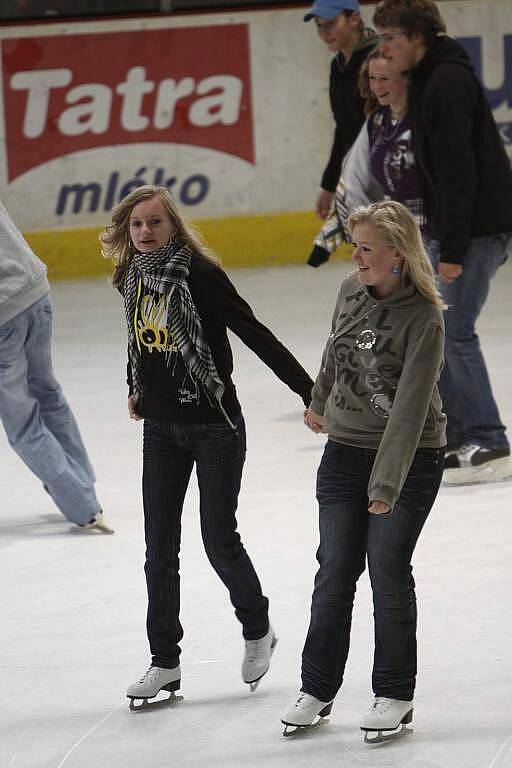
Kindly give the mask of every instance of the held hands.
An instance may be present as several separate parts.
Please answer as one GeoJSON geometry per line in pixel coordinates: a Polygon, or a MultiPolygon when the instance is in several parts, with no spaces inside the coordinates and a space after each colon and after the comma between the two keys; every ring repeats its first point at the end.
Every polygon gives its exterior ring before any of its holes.
{"type": "Polygon", "coordinates": [[[331,211],[332,205],[334,198],[334,193],[323,189],[321,189],[316,202],[316,212],[320,219],[326,219],[331,211]]]}
{"type": "MultiPolygon", "coordinates": [[[[324,418],[309,408],[304,411],[304,424],[312,431],[316,433],[322,433],[324,426],[324,418]]],[[[368,510],[370,514],[380,515],[381,514],[386,514],[390,509],[389,505],[382,501],[375,500],[370,503],[368,510]]]]}
{"type": "Polygon", "coordinates": [[[441,282],[448,284],[452,282],[458,278],[462,273],[463,269],[462,265],[453,263],[440,262],[438,266],[438,272],[441,282]]]}
{"type": "Polygon", "coordinates": [[[128,398],[128,407],[129,417],[134,420],[138,421],[144,419],[136,411],[136,404],[135,397],[131,394],[128,398]]]}
{"type": "Polygon", "coordinates": [[[304,423],[309,429],[315,433],[320,433],[323,431],[324,423],[324,418],[321,416],[315,413],[309,408],[304,411],[304,423]]]}

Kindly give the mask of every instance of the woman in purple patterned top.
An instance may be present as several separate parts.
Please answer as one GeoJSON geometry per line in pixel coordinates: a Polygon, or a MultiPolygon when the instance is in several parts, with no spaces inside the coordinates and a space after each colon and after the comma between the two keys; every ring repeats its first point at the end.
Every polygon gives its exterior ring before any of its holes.
{"type": "MultiPolygon", "coordinates": [[[[386,197],[402,203],[412,212],[423,229],[422,205],[412,146],[411,118],[407,111],[407,76],[393,69],[393,63],[377,54],[368,61],[368,87],[381,107],[370,115],[367,124],[369,136],[371,171],[382,187],[383,192],[386,197]]],[[[366,77],[362,71],[361,78],[366,77]]]]}
{"type": "Polygon", "coordinates": [[[425,235],[425,231],[422,202],[413,153],[410,117],[407,113],[407,76],[393,69],[393,64],[375,50],[367,59],[361,70],[359,83],[361,92],[366,99],[366,112],[368,117],[346,160],[336,193],[334,210],[314,242],[315,246],[310,258],[310,264],[317,266],[328,258],[342,242],[351,242],[346,225],[349,214],[359,205],[364,205],[386,198],[401,202],[410,210],[425,235]],[[318,263],[313,263],[315,254],[318,258],[318,263]]]}

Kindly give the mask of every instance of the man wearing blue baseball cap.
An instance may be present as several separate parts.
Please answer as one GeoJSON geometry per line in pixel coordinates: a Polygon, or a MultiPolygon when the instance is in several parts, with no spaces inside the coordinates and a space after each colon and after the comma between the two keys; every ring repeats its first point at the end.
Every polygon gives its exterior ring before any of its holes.
{"type": "Polygon", "coordinates": [[[340,15],[344,10],[360,13],[360,8],[358,0],[317,0],[310,11],[304,16],[304,21],[309,21],[310,19],[318,16],[325,19],[333,19],[340,15]]]}
{"type": "MultiPolygon", "coordinates": [[[[330,211],[341,170],[341,164],[344,156],[356,138],[364,120],[363,100],[358,91],[357,82],[360,68],[364,60],[377,41],[373,30],[365,28],[361,18],[359,0],[316,0],[312,8],[304,17],[304,22],[314,19],[319,36],[334,55],[331,65],[330,76],[330,102],[336,125],[335,135],[330,157],[321,180],[321,190],[316,203],[316,211],[321,218],[326,218],[330,211]]],[[[327,258],[316,261],[313,253],[308,263],[316,267],[327,258]]]]}

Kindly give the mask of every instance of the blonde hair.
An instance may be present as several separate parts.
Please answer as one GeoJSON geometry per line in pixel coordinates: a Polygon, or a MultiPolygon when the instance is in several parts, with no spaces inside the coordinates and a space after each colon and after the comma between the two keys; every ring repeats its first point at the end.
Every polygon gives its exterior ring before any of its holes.
{"type": "Polygon", "coordinates": [[[444,310],[445,306],[436,285],[434,272],[424,247],[420,230],[414,218],[408,209],[400,203],[393,201],[381,201],[365,207],[357,207],[348,219],[348,229],[352,233],[356,225],[363,223],[372,225],[380,236],[384,244],[399,251],[404,258],[401,275],[403,279],[408,277],[418,290],[429,302],[444,310]]]}
{"type": "Polygon", "coordinates": [[[161,186],[143,185],[130,193],[114,208],[110,225],[106,225],[99,237],[104,258],[112,259],[114,263],[113,283],[117,288],[122,284],[124,277],[136,250],[133,245],[130,238],[129,224],[132,211],[139,203],[150,200],[157,196],[161,199],[162,203],[172,222],[180,239],[199,255],[219,265],[220,261],[204,242],[202,236],[189,224],[184,220],[167,188],[161,186]]]}

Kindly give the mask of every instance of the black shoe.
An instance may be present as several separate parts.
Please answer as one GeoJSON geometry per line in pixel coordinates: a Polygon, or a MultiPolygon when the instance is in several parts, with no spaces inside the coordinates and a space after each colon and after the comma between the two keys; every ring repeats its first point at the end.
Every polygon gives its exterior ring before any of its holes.
{"type": "Polygon", "coordinates": [[[503,448],[487,448],[473,444],[465,443],[456,450],[446,455],[445,462],[445,469],[456,469],[476,467],[500,459],[510,456],[510,449],[508,446],[503,448]]]}
{"type": "Polygon", "coordinates": [[[322,264],[328,261],[330,255],[328,251],[320,246],[315,245],[307,261],[308,264],[313,267],[318,267],[322,264]]]}

